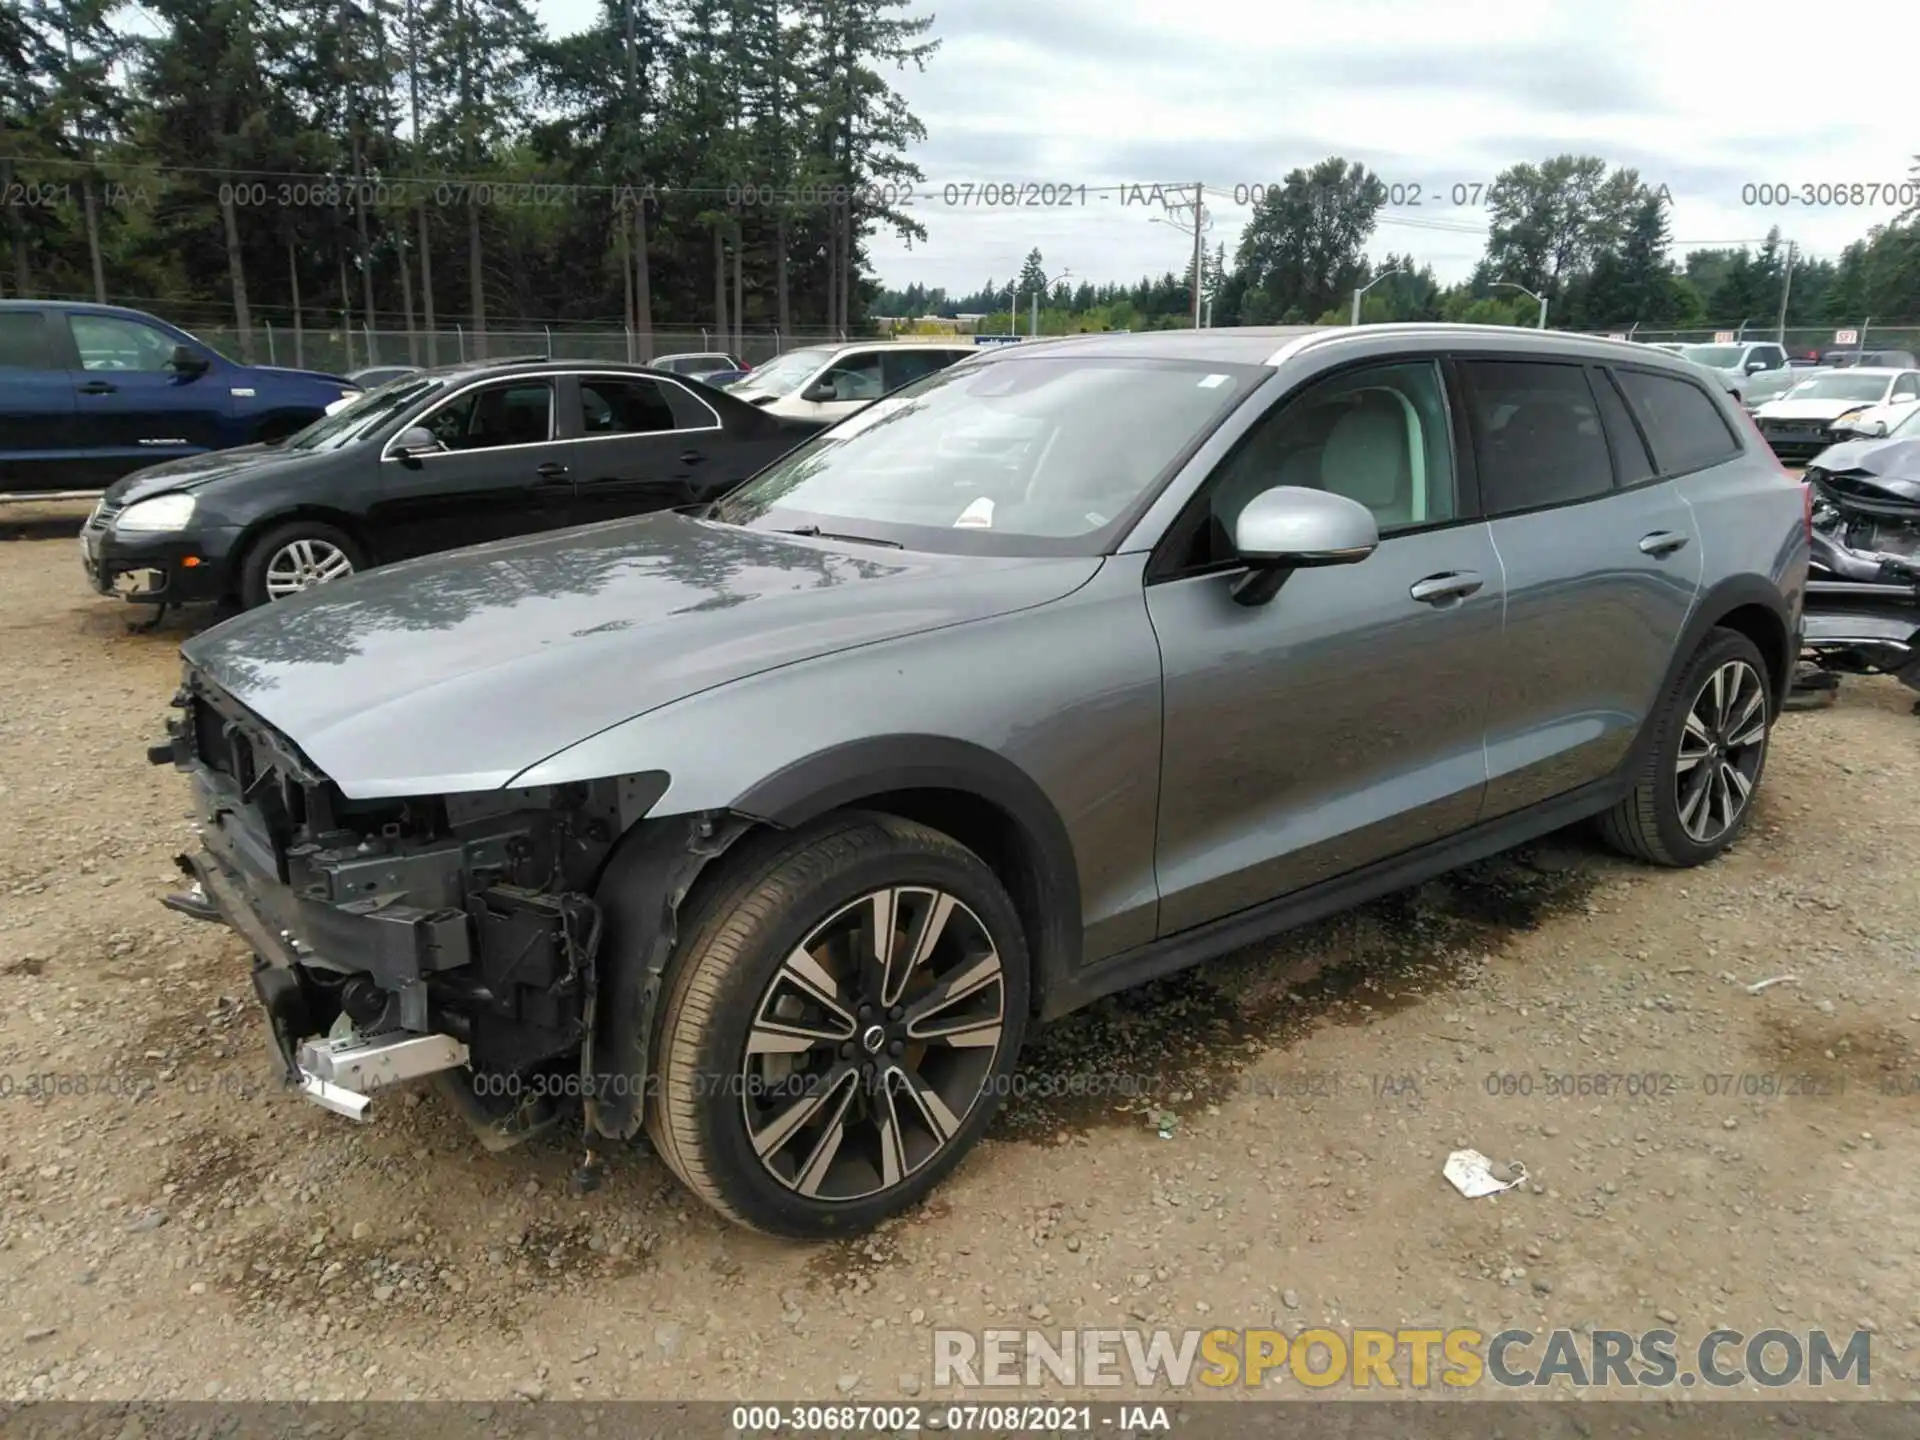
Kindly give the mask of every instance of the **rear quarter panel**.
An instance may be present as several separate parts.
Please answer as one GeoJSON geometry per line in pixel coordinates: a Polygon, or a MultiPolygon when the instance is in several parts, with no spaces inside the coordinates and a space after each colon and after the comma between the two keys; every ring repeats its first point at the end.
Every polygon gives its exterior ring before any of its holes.
{"type": "Polygon", "coordinates": [[[1802,482],[1779,464],[1747,423],[1729,416],[1740,428],[1746,449],[1741,459],[1676,479],[1676,488],[1695,513],[1702,551],[1701,593],[1710,602],[1717,588],[1756,578],[1766,581],[1785,601],[1790,635],[1799,629],[1809,562],[1802,482]]]}

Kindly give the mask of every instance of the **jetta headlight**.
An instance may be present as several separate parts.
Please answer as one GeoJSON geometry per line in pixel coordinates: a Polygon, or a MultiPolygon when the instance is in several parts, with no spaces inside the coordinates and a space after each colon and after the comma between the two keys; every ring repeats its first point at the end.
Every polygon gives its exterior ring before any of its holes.
{"type": "Polygon", "coordinates": [[[192,494],[174,493],[132,504],[113,521],[113,528],[118,531],[143,532],[174,532],[185,528],[193,514],[195,502],[192,494]]]}

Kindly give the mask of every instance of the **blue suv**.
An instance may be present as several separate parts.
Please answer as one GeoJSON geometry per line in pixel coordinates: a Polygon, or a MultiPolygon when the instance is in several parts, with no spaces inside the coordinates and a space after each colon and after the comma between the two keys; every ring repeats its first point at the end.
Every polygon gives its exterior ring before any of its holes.
{"type": "Polygon", "coordinates": [[[359,392],[349,381],[319,372],[234,363],[186,332],[143,312],[112,306],[52,301],[0,301],[0,492],[97,491],[135,470],[166,460],[252,443],[282,439],[319,417],[332,402],[359,392]]]}

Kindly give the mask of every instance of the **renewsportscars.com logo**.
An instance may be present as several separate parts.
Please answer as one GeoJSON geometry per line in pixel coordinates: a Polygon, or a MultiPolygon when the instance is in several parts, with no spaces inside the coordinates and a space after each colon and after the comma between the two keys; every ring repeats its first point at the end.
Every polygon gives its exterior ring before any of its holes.
{"type": "Polygon", "coordinates": [[[1302,1329],[1290,1334],[1276,1329],[1140,1330],[1067,1328],[1053,1332],[1006,1329],[933,1331],[935,1388],[1036,1387],[1048,1382],[1075,1387],[1131,1386],[1138,1389],[1259,1388],[1289,1382],[1316,1389],[1344,1384],[1357,1389],[1575,1386],[1636,1388],[1834,1385],[1870,1386],[1870,1332],[1853,1331],[1838,1348],[1826,1331],[1714,1329],[1686,1348],[1674,1330],[1502,1331],[1490,1334],[1474,1329],[1302,1329]]]}

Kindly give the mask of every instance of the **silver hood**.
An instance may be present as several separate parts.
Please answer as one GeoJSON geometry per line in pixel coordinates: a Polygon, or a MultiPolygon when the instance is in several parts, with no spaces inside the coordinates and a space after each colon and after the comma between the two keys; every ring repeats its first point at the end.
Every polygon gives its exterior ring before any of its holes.
{"type": "Polygon", "coordinates": [[[667,513],[497,543],[375,570],[245,613],[194,638],[182,648],[189,664],[280,731],[352,799],[496,789],[530,766],[606,728],[689,695],[766,670],[857,646],[1038,605],[1072,592],[1099,570],[1098,557],[993,558],[932,554],[746,530],[667,513]]]}

